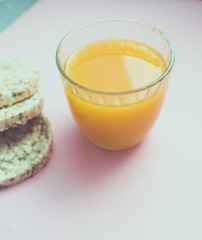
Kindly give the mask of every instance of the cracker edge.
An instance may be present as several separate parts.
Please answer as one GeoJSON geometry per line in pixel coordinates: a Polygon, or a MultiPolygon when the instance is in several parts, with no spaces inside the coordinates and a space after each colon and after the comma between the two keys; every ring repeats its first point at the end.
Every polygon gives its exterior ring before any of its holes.
{"type": "Polygon", "coordinates": [[[17,127],[21,125],[25,125],[27,122],[35,117],[39,116],[42,112],[42,111],[44,104],[44,100],[42,96],[41,97],[38,104],[32,106],[28,109],[25,110],[27,111],[21,112],[19,113],[3,120],[0,120],[0,132],[2,132],[10,128],[12,128],[17,127]]]}

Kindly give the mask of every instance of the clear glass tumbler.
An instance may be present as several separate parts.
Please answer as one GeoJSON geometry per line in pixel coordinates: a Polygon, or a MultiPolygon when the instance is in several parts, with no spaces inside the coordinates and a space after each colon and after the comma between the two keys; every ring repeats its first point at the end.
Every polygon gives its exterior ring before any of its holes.
{"type": "MultiPolygon", "coordinates": [[[[75,29],[66,35],[60,43],[57,49],[56,56],[56,60],[70,108],[76,122],[83,133],[88,139],[96,145],[103,148],[113,150],[118,150],[127,148],[137,144],[145,137],[155,122],[159,114],[167,89],[171,70],[174,63],[174,50],[172,45],[164,33],[155,27],[139,21],[131,19],[105,19],[81,26],[75,29]],[[65,70],[65,64],[69,56],[78,49],[80,49],[90,43],[109,39],[123,39],[132,40],[146,45],[158,51],[164,59],[166,64],[166,69],[161,76],[154,80],[148,81],[146,85],[127,91],[112,92],[100,91],[88,88],[76,82],[69,76],[65,70]]],[[[142,49],[143,52],[147,50],[142,49]]]]}

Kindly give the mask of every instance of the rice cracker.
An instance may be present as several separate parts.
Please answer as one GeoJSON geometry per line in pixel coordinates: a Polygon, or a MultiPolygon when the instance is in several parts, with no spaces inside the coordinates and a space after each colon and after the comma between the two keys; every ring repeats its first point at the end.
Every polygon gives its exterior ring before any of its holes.
{"type": "Polygon", "coordinates": [[[53,148],[53,137],[51,127],[49,122],[47,118],[42,115],[40,115],[27,122],[27,124],[20,126],[16,128],[11,128],[5,131],[0,133],[0,187],[8,187],[17,184],[34,175],[40,171],[46,164],[50,158],[51,153],[53,148]]]}
{"type": "Polygon", "coordinates": [[[0,109],[4,107],[6,107],[10,106],[31,96],[38,90],[39,86],[39,77],[38,72],[30,63],[19,60],[12,60],[14,61],[2,62],[0,64],[0,109]]]}
{"type": "Polygon", "coordinates": [[[17,127],[17,126],[26,124],[26,122],[34,117],[38,116],[42,111],[43,105],[43,99],[41,91],[42,90],[38,90],[34,95],[28,98],[21,102],[16,103],[12,106],[6,107],[0,109],[0,132],[1,132],[11,127],[17,127]]]}

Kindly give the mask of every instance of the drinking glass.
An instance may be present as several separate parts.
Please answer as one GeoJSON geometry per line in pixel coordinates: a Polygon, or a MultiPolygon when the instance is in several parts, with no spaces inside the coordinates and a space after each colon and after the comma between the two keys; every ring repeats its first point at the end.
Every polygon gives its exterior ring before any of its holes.
{"type": "Polygon", "coordinates": [[[76,28],[67,34],[60,42],[56,54],[56,61],[62,80],[66,96],[73,116],[80,129],[87,138],[96,145],[102,148],[113,150],[118,150],[127,148],[137,144],[146,136],[154,124],[160,112],[162,105],[168,86],[171,70],[173,66],[175,57],[173,45],[165,34],[155,27],[149,24],[133,19],[103,19],[76,28]],[[166,69],[161,76],[156,79],[152,79],[145,85],[138,88],[127,91],[111,92],[97,90],[88,88],[78,83],[68,75],[65,69],[65,64],[68,57],[75,51],[84,47],[88,44],[102,40],[107,40],[110,39],[122,39],[133,40],[145,44],[159,52],[164,59],[166,64],[166,69]]]}

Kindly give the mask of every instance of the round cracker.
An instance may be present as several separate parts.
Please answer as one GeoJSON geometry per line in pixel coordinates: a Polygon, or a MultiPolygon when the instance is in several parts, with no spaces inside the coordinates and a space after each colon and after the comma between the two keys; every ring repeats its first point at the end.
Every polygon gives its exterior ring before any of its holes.
{"type": "Polygon", "coordinates": [[[12,60],[14,61],[5,62],[1,62],[0,65],[0,108],[7,107],[12,105],[17,102],[21,101],[31,96],[38,90],[39,86],[39,76],[37,71],[32,65],[27,62],[24,62],[20,60],[12,60]]]}
{"type": "Polygon", "coordinates": [[[27,122],[27,124],[16,128],[12,128],[0,133],[0,187],[8,187],[17,184],[34,175],[40,171],[46,164],[50,158],[51,153],[53,149],[53,137],[51,127],[49,122],[47,118],[41,115],[27,122]]]}
{"type": "Polygon", "coordinates": [[[39,89],[34,95],[27,99],[21,102],[19,102],[11,106],[4,108],[0,109],[0,132],[5,130],[11,127],[17,127],[17,126],[26,124],[26,122],[34,117],[38,116],[42,111],[43,105],[43,99],[41,91],[39,89]]]}

